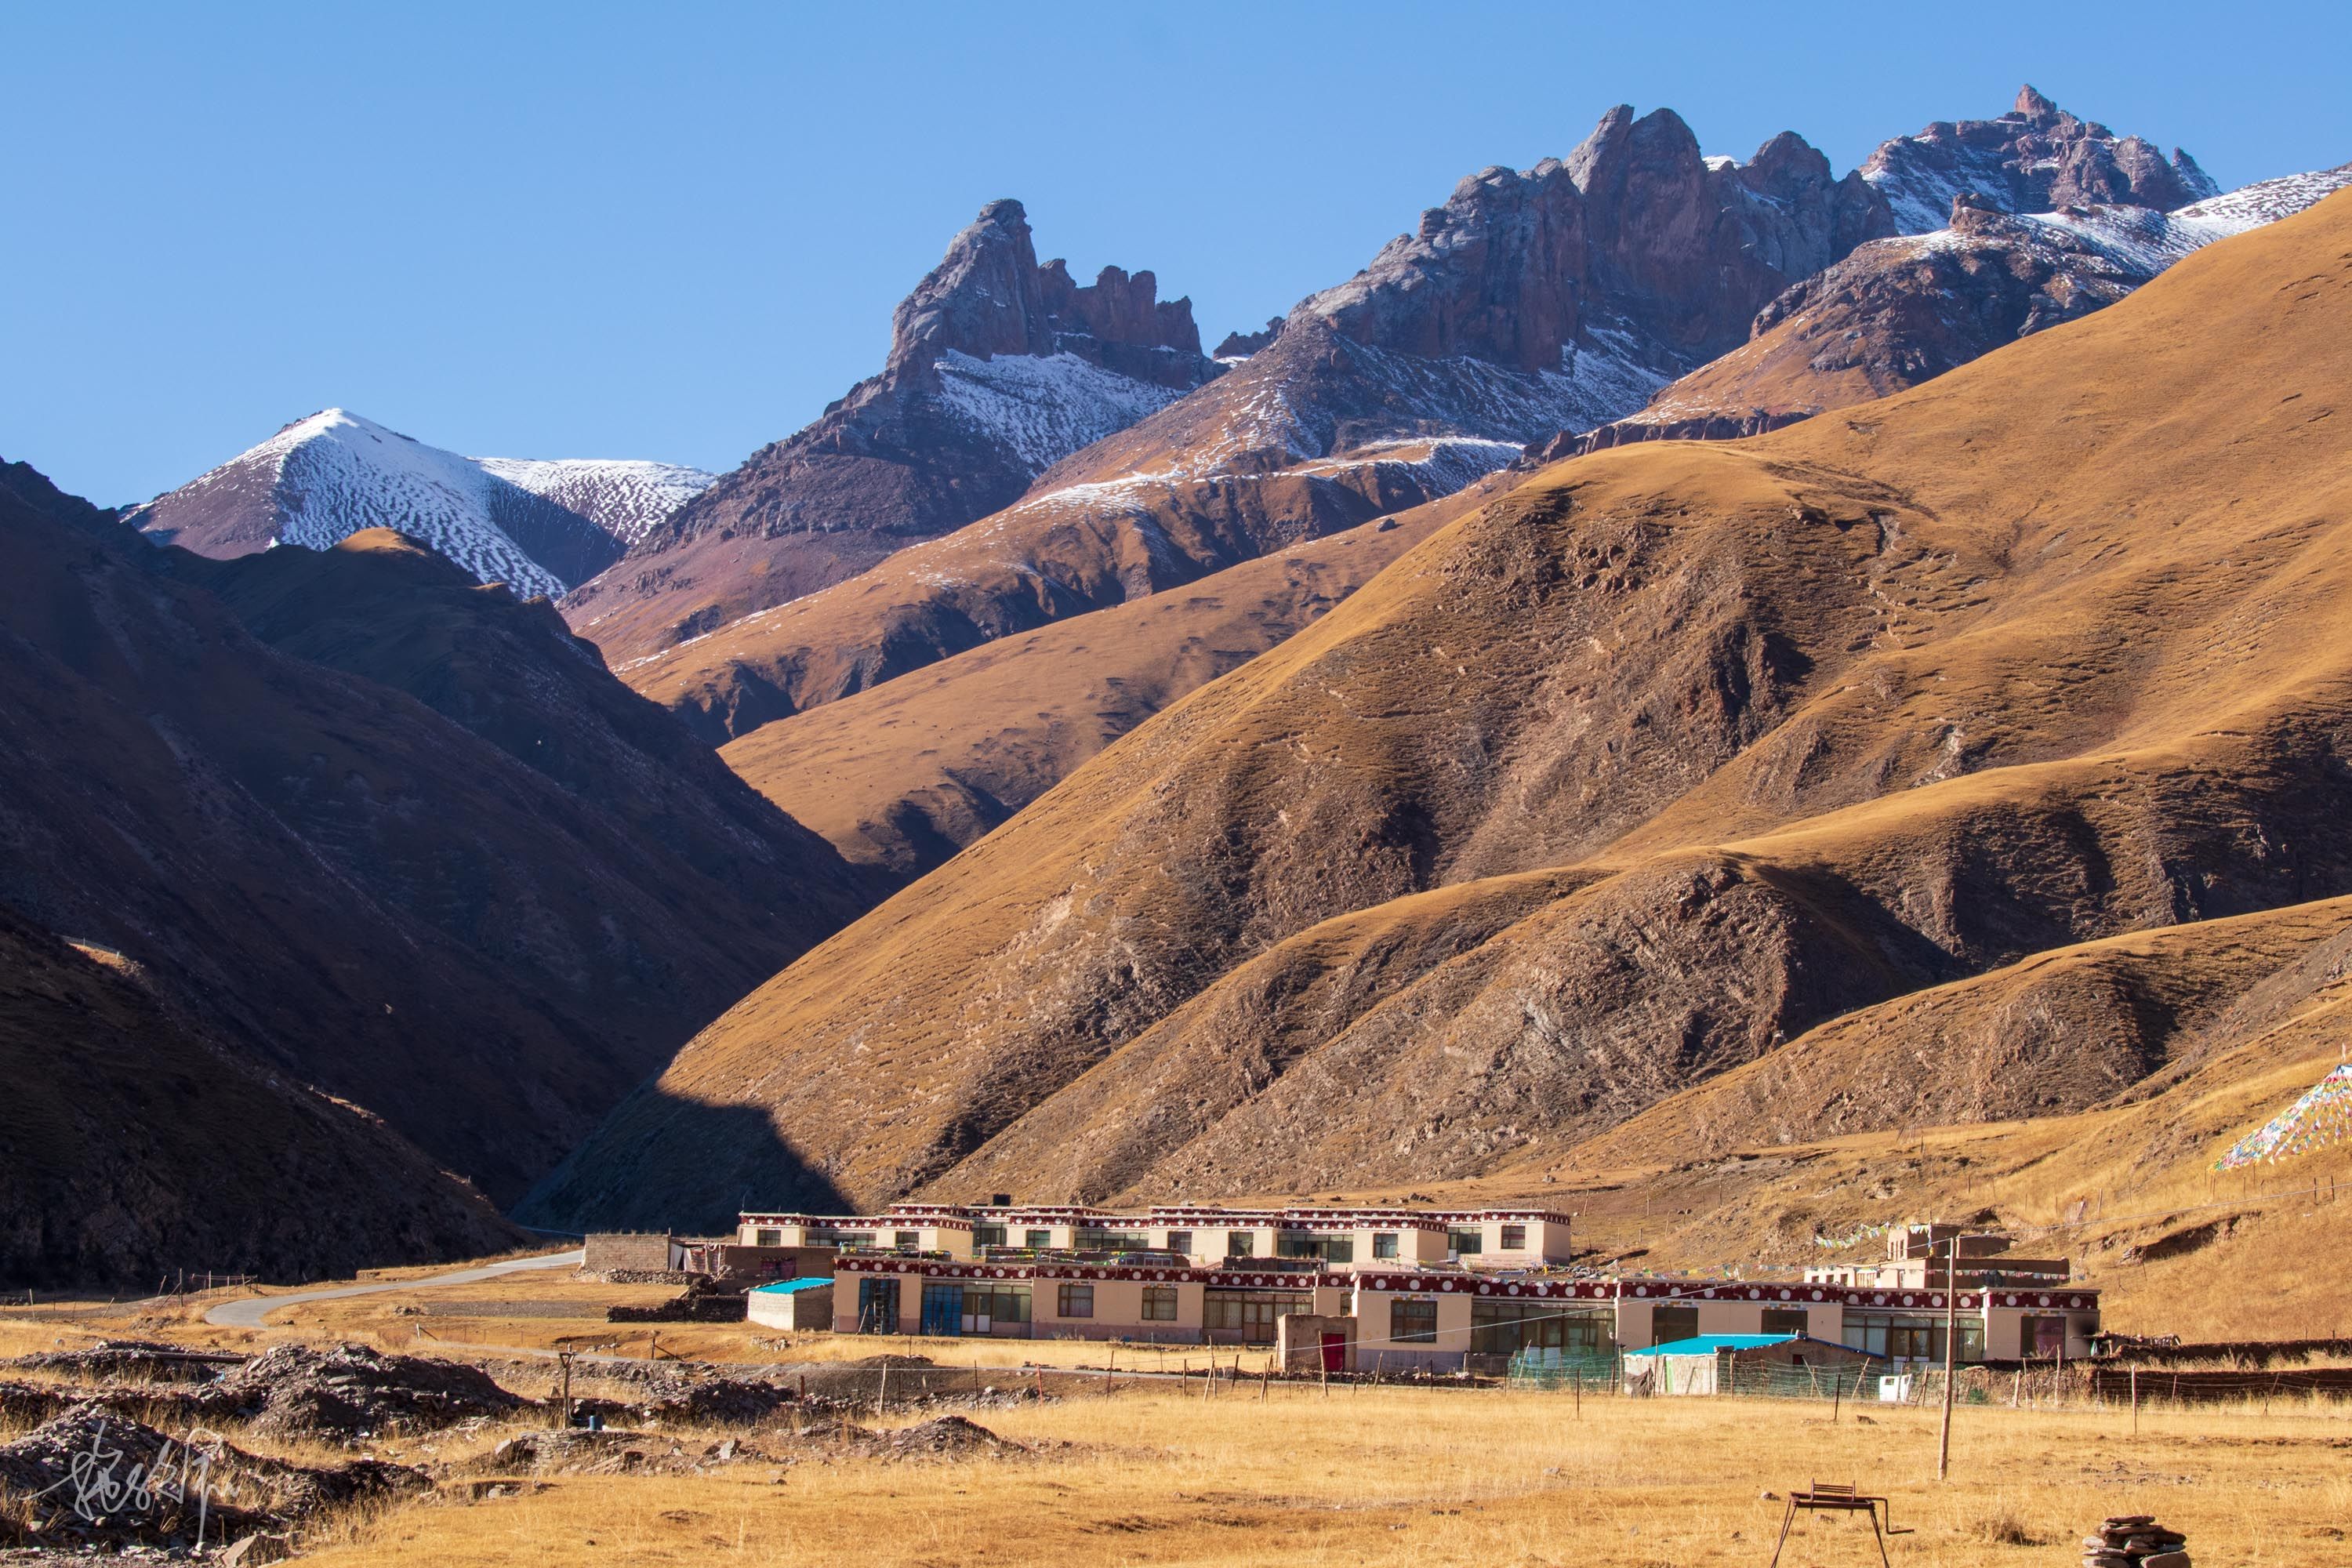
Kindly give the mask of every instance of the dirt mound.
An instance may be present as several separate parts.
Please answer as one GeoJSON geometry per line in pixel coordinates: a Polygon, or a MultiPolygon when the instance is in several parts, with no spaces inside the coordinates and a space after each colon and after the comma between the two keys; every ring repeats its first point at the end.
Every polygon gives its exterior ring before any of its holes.
{"type": "Polygon", "coordinates": [[[245,1357],[193,1352],[175,1344],[133,1340],[104,1340],[92,1346],[76,1350],[37,1352],[0,1362],[0,1365],[14,1370],[59,1373],[92,1380],[179,1384],[209,1384],[219,1378],[224,1368],[244,1362],[245,1357]]]}
{"type": "Polygon", "coordinates": [[[86,1402],[0,1448],[0,1496],[23,1508],[0,1528],[15,1533],[9,1544],[108,1548],[123,1544],[193,1546],[201,1529],[207,1542],[223,1543],[374,1497],[425,1489],[430,1483],[420,1471],[369,1459],[331,1468],[309,1468],[244,1452],[201,1427],[173,1436],[93,1401],[86,1402]]]}
{"type": "Polygon", "coordinates": [[[430,1430],[509,1414],[526,1404],[473,1365],[379,1352],[363,1346],[346,1344],[323,1352],[299,1345],[279,1346],[237,1368],[221,1380],[205,1402],[215,1415],[248,1418],[257,1431],[349,1444],[397,1429],[430,1430]]]}
{"type": "Polygon", "coordinates": [[[597,1475],[641,1473],[689,1474],[736,1463],[776,1461],[776,1456],[755,1445],[733,1437],[709,1444],[691,1444],[641,1431],[570,1429],[527,1433],[500,1442],[480,1467],[494,1474],[551,1475],[554,1474],[597,1475]]]}
{"type": "Polygon", "coordinates": [[[874,1443],[883,1457],[892,1458],[957,1458],[1028,1454],[1031,1450],[1023,1445],[1000,1436],[985,1427],[960,1415],[947,1415],[877,1436],[874,1443]]]}

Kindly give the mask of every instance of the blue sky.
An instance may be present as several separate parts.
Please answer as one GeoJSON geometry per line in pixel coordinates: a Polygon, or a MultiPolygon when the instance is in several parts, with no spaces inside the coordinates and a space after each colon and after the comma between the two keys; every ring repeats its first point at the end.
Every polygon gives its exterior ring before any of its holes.
{"type": "Polygon", "coordinates": [[[2001,6],[1305,5],[1018,6],[8,6],[0,16],[0,182],[10,218],[0,272],[0,457],[32,461],[69,489],[117,504],[166,489],[318,407],[341,404],[432,443],[481,455],[654,457],[720,469],[804,423],[882,360],[890,308],[986,200],[1012,195],[1027,204],[1042,256],[1155,269],[1165,294],[1188,293],[1210,342],[1352,272],[1470,171],[1568,152],[1613,102],[1679,110],[1709,152],[1744,156],[1771,133],[1794,128],[1847,169],[1885,136],[2003,110],[2026,79],[2080,114],[2191,151],[2224,185],[2352,159],[2351,26],[2341,5],[2137,6],[2048,17],[2001,6]]]}

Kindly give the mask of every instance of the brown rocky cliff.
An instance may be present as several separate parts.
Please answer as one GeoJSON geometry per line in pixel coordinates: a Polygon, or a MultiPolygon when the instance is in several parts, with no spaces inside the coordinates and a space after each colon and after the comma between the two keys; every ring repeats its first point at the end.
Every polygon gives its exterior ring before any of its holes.
{"type": "Polygon", "coordinates": [[[1045,466],[1216,376],[1223,367],[1202,353],[1188,300],[1160,300],[1155,275],[1105,268],[1094,284],[1077,285],[1059,260],[1040,266],[1022,204],[1003,199],[989,205],[894,311],[892,344],[883,372],[860,383],[809,426],[757,452],[680,510],[605,572],[565,598],[565,617],[618,665],[857,574],[911,541],[947,532],[1015,501],[1045,466]],[[982,395],[1013,404],[993,414],[951,394],[941,364],[952,354],[973,361],[1068,355],[1097,374],[982,395]],[[1031,396],[1057,401],[1024,411],[1016,405],[1031,396]]]}
{"type": "Polygon", "coordinates": [[[1567,160],[1547,159],[1524,173],[1494,166],[1463,182],[1444,206],[1425,212],[1416,233],[1392,240],[1360,277],[1301,305],[1354,341],[1428,357],[1469,356],[1528,372],[1563,369],[1563,350],[1595,345],[1598,330],[1630,335],[1641,363],[1684,369],[1739,342],[1755,310],[1790,283],[1827,265],[1864,239],[1893,231],[1882,201],[1855,175],[1833,181],[1826,159],[1791,132],[1771,138],[1748,164],[1708,163],[1685,123],[1667,109],[1636,119],[1629,107],[1613,108],[1567,160]]]}

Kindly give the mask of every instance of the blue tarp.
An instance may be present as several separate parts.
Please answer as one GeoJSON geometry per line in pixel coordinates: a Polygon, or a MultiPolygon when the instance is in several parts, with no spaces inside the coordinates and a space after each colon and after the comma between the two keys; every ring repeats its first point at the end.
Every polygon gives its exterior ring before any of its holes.
{"type": "Polygon", "coordinates": [[[755,1293],[792,1293],[833,1285],[835,1281],[830,1277],[799,1279],[755,1287],[755,1293]]]}

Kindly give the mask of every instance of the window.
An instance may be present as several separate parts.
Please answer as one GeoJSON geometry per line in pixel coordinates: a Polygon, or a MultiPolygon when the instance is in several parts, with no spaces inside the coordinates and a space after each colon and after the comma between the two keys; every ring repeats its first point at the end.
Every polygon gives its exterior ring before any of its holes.
{"type": "Polygon", "coordinates": [[[973,1230],[973,1241],[975,1247],[1007,1245],[1007,1228],[1000,1224],[975,1224],[973,1230]]]}
{"type": "Polygon", "coordinates": [[[1148,1322],[1174,1322],[1178,1316],[1178,1290],[1172,1286],[1148,1286],[1143,1289],[1141,1320],[1148,1322]]]}
{"type": "Polygon", "coordinates": [[[1450,1252],[1461,1256],[1477,1255],[1483,1251],[1483,1231],[1476,1227],[1448,1230],[1448,1248],[1450,1252]]]}
{"type": "MultiPolygon", "coordinates": [[[[1898,1361],[1934,1362],[1942,1360],[1945,1350],[1944,1319],[1939,1315],[1912,1315],[1848,1311],[1845,1315],[1844,1342],[1898,1361]]],[[[1958,1320],[1959,1339],[1955,1360],[1965,1364],[1984,1360],[1981,1319],[1963,1317],[1958,1320]]]]}
{"type": "Polygon", "coordinates": [[[920,1237],[919,1232],[910,1230],[901,1230],[894,1232],[894,1247],[899,1250],[916,1250],[919,1248],[920,1237]]]}
{"type": "Polygon", "coordinates": [[[1139,1251],[1149,1249],[1148,1237],[1139,1233],[1116,1231],[1094,1227],[1079,1227],[1074,1232],[1075,1249],[1095,1251],[1139,1251]]]}
{"type": "Polygon", "coordinates": [[[1390,1308],[1390,1339],[1396,1343],[1434,1343],[1436,1337],[1436,1303],[1434,1300],[1423,1300],[1398,1299],[1391,1300],[1390,1308]]]}
{"type": "Polygon", "coordinates": [[[1500,1229],[1499,1248],[1507,1251],[1524,1250],[1527,1245],[1527,1226],[1523,1224],[1501,1226],[1500,1229]]]}
{"type": "Polygon", "coordinates": [[[1660,1305],[1653,1309],[1652,1324],[1652,1344],[1666,1343],[1696,1336],[1698,1331],[1698,1309],[1695,1306],[1678,1306],[1660,1305]]]}
{"type": "Polygon", "coordinates": [[[988,1333],[1002,1325],[1028,1323],[1031,1320],[1031,1287],[994,1284],[964,1287],[963,1293],[964,1332],[988,1333]]]}
{"type": "Polygon", "coordinates": [[[1376,1259],[1393,1259],[1400,1257],[1400,1233],[1375,1233],[1372,1239],[1372,1257],[1376,1259]]]}
{"type": "Polygon", "coordinates": [[[1255,1251],[1255,1236],[1251,1231],[1237,1230],[1227,1233],[1227,1257],[1239,1258],[1253,1256],[1255,1251]]]}
{"type": "Polygon", "coordinates": [[[1090,1285],[1065,1284],[1058,1286],[1057,1316],[1067,1319],[1090,1319],[1094,1314],[1094,1288],[1090,1285]]]}
{"type": "Polygon", "coordinates": [[[1190,1256],[1193,1250],[1193,1233],[1189,1230],[1170,1230],[1167,1235],[1167,1250],[1171,1253],[1190,1256]]]}
{"type": "Polygon", "coordinates": [[[1612,1342],[1613,1314],[1581,1311],[1557,1300],[1479,1300],[1472,1301],[1472,1352],[1506,1355],[1526,1349],[1558,1350],[1568,1355],[1589,1356],[1607,1352],[1612,1342]]]}
{"type": "Polygon", "coordinates": [[[877,1237],[874,1232],[855,1232],[828,1228],[814,1228],[803,1232],[810,1245],[829,1245],[845,1250],[872,1248],[877,1237]]]}
{"type": "Polygon", "coordinates": [[[1762,1331],[1767,1334],[1806,1334],[1809,1331],[1809,1313],[1803,1309],[1767,1308],[1762,1314],[1762,1331]]]}
{"type": "Polygon", "coordinates": [[[1026,1231],[1024,1245],[1027,1249],[1041,1250],[1049,1249],[1051,1246],[1051,1234],[1050,1230],[1032,1229],[1026,1231]]]}
{"type": "Polygon", "coordinates": [[[1280,1314],[1311,1312],[1313,1293],[1306,1291],[1241,1291],[1211,1289],[1204,1293],[1204,1329],[1213,1335],[1223,1334],[1226,1343],[1237,1339],[1243,1343],[1269,1344],[1276,1342],[1276,1322],[1280,1314]]]}
{"type": "Polygon", "coordinates": [[[782,1230],[775,1228],[763,1228],[757,1230],[755,1237],[756,1245],[764,1247],[775,1247],[783,1246],[782,1230]]]}
{"type": "Polygon", "coordinates": [[[1284,1231],[1276,1233],[1276,1250],[1278,1257],[1296,1258],[1312,1258],[1326,1262],[1352,1262],[1354,1255],[1353,1238],[1349,1237],[1319,1237],[1308,1232],[1284,1231]]]}
{"type": "Polygon", "coordinates": [[[1350,1237],[1335,1237],[1324,1241],[1319,1250],[1322,1259],[1328,1263],[1351,1263],[1354,1259],[1354,1239],[1350,1237]]]}

